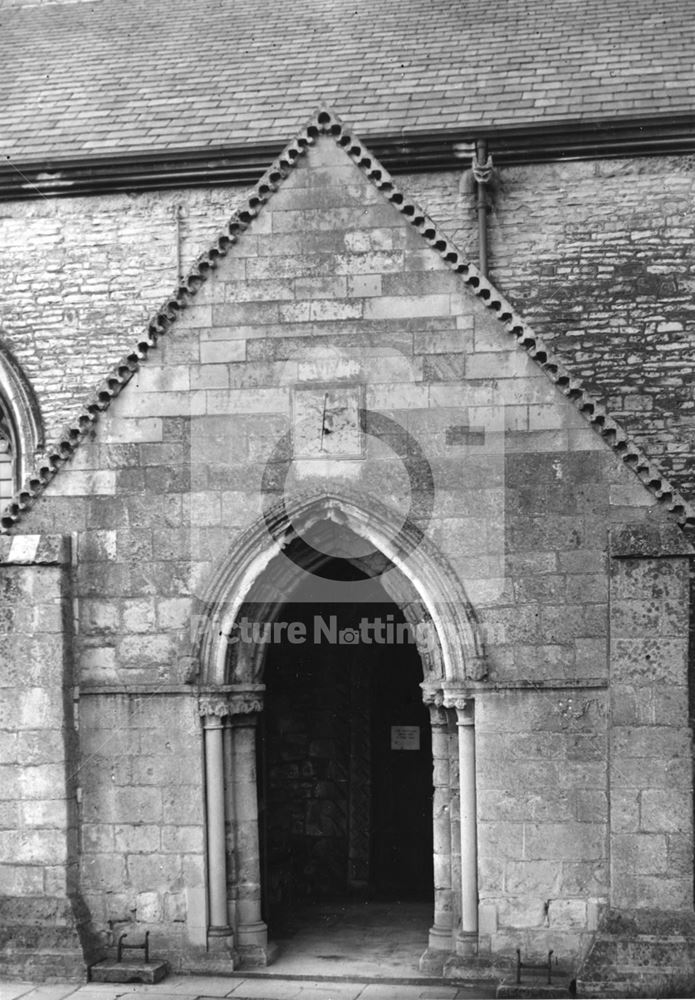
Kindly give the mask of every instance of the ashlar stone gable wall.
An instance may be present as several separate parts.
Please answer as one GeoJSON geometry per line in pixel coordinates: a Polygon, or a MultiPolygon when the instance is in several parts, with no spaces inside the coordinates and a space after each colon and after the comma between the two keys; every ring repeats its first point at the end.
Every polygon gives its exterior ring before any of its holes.
{"type": "MultiPolygon", "coordinates": [[[[582,378],[680,489],[692,496],[693,371],[688,360],[692,338],[692,251],[695,229],[693,214],[695,175],[691,156],[561,162],[499,168],[488,196],[491,278],[575,375],[582,378]]],[[[4,203],[0,215],[0,258],[7,291],[0,305],[0,337],[12,350],[40,396],[49,445],[76,412],[83,398],[120,355],[131,348],[150,317],[199,254],[206,249],[245,192],[232,186],[4,203]]],[[[472,260],[477,260],[475,199],[462,171],[402,175],[398,181],[472,260]]]]}
{"type": "MultiPolygon", "coordinates": [[[[79,685],[83,893],[102,939],[127,922],[152,930],[157,952],[188,969],[203,961],[205,944],[204,831],[200,729],[196,717],[196,628],[208,580],[235,555],[235,539],[262,514],[264,492],[277,499],[285,488],[356,493],[415,519],[457,574],[480,623],[488,677],[475,687],[481,948],[485,951],[541,955],[551,948],[571,963],[614,891],[638,905],[656,895],[656,883],[643,884],[645,895],[612,877],[609,747],[613,713],[624,710],[611,689],[609,577],[611,528],[658,532],[667,515],[650,493],[457,276],[328,136],[310,149],[101,419],[95,430],[15,530],[74,534],[75,659],[79,685]],[[355,421],[344,423],[335,446],[316,438],[316,416],[337,401],[332,417],[356,407],[387,417],[396,431],[354,445],[355,421]],[[431,514],[425,515],[425,487],[408,476],[401,449],[404,430],[426,456],[434,485],[431,514]],[[289,430],[295,453],[288,457],[281,445],[289,430]]],[[[615,840],[619,858],[654,848],[659,854],[659,874],[673,880],[669,905],[691,907],[683,846],[692,840],[688,784],[680,770],[660,784],[629,785],[642,810],[631,842],[615,840]],[[677,812],[677,832],[648,825],[660,793],[677,812]]],[[[435,865],[437,894],[457,918],[456,760],[453,752],[441,796],[452,810],[450,867],[435,865]]],[[[687,667],[680,648],[660,664],[663,690],[683,691],[687,667]]],[[[678,616],[688,615],[683,588],[672,593],[678,616]]],[[[679,755],[686,753],[686,721],[679,720],[679,755]]],[[[633,667],[640,688],[652,666],[633,667]]],[[[658,624],[668,618],[665,600],[654,612],[658,624]]]]}

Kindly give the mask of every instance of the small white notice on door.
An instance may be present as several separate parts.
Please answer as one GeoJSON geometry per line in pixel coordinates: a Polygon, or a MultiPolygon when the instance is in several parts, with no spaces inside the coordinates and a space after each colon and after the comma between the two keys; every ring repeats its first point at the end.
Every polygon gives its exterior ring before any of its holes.
{"type": "Polygon", "coordinates": [[[416,751],[420,749],[420,726],[391,726],[391,750],[414,750],[416,751]]]}

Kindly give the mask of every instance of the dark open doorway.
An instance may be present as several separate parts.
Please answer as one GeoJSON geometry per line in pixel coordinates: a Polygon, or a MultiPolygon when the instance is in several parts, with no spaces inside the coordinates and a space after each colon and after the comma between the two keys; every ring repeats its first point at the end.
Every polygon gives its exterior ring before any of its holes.
{"type": "Polygon", "coordinates": [[[429,717],[421,696],[422,665],[402,613],[375,580],[366,585],[361,573],[346,562],[335,560],[334,572],[360,582],[359,601],[298,602],[285,604],[276,622],[296,623],[293,634],[283,627],[269,632],[265,662],[265,706],[258,732],[259,792],[264,917],[272,935],[292,911],[337,900],[368,901],[403,900],[432,902],[432,762],[429,717]]]}

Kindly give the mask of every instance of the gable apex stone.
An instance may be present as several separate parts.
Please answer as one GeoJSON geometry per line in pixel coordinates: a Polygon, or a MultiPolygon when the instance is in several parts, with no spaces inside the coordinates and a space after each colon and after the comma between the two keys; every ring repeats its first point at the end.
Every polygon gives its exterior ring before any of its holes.
{"type": "Polygon", "coordinates": [[[54,446],[46,453],[0,517],[0,534],[13,529],[96,425],[100,414],[106,411],[164,336],[190,304],[232,246],[239,241],[269,200],[320,137],[330,137],[454,273],[459,274],[466,285],[550,379],[681,526],[688,528],[695,527],[695,509],[682,497],[600,403],[585,390],[581,379],[573,377],[513,308],[497,288],[473,266],[427,214],[400,190],[389,173],[353,132],[328,107],[321,107],[272,163],[208,250],[200,255],[190,271],[149,322],[147,330],[130,353],[121,358],[88,399],[79,415],[65,428],[54,446]]]}

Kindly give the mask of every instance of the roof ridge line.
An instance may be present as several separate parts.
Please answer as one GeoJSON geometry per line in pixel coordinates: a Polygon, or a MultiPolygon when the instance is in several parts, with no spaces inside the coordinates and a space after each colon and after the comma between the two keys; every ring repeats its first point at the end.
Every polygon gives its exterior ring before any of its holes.
{"type": "Polygon", "coordinates": [[[598,400],[584,388],[583,381],[572,376],[495,286],[472,264],[467,262],[453,242],[441,234],[435,222],[397,187],[390,174],[360,140],[327,105],[321,104],[311,118],[270,165],[241,206],[233,212],[226,227],[207,251],[200,254],[187,276],[149,321],[146,335],[139,340],[135,349],[118,362],[87,400],[75,419],[66,426],[56,442],[16,494],[0,518],[0,534],[8,532],[34,504],[61,468],[73,455],[85,437],[138,370],[161,336],[167,332],[232,246],[241,236],[308,149],[322,134],[331,136],[367,177],[401,213],[452,270],[461,275],[473,292],[504,324],[508,332],[563,393],[656,498],[683,527],[695,527],[695,509],[671,484],[598,400]]]}

